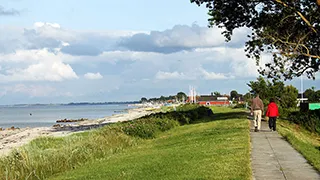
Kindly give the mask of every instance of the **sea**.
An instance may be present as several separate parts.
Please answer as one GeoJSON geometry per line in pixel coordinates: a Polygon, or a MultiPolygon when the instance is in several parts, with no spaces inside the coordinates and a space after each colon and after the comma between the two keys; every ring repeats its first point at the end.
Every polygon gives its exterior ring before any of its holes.
{"type": "Polygon", "coordinates": [[[111,116],[115,114],[120,114],[127,113],[127,110],[134,107],[127,104],[102,104],[95,105],[89,104],[87,105],[24,105],[4,106],[0,106],[0,128],[8,128],[13,126],[17,128],[36,127],[49,127],[55,125],[57,120],[66,119],[82,119],[80,118],[89,119],[93,119],[102,118],[107,116],[111,116]]]}

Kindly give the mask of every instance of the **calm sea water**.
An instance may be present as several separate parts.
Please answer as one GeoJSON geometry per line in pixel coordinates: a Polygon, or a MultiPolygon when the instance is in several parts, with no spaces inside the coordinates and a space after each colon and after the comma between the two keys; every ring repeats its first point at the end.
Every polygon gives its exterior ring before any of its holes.
{"type": "Polygon", "coordinates": [[[93,119],[101,118],[106,116],[110,116],[114,114],[124,113],[126,109],[129,109],[128,105],[124,104],[115,105],[117,104],[113,105],[59,105],[33,106],[10,106],[12,107],[4,106],[0,107],[0,127],[7,128],[12,126],[21,128],[28,127],[48,127],[54,125],[56,122],[56,120],[65,119],[78,119],[82,118],[93,119]]]}

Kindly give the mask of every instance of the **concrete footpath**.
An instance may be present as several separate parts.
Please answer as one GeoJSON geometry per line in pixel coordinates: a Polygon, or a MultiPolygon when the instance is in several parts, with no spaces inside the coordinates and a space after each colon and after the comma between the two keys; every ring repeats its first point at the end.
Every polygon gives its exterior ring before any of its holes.
{"type": "Polygon", "coordinates": [[[311,165],[307,163],[306,159],[299,153],[286,141],[276,132],[271,132],[268,126],[266,121],[262,121],[262,127],[260,132],[254,132],[253,122],[251,119],[251,130],[250,134],[251,138],[252,148],[251,160],[253,173],[253,180],[307,180],[320,180],[320,176],[319,172],[314,169],[311,165]]]}

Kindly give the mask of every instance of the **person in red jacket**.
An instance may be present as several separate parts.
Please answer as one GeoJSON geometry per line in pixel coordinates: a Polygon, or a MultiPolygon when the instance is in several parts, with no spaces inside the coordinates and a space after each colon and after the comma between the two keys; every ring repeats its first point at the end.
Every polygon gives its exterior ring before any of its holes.
{"type": "Polygon", "coordinates": [[[279,115],[278,107],[273,98],[272,99],[271,97],[270,102],[267,108],[266,115],[268,118],[269,116],[269,127],[271,130],[272,131],[276,131],[276,120],[279,115]]]}

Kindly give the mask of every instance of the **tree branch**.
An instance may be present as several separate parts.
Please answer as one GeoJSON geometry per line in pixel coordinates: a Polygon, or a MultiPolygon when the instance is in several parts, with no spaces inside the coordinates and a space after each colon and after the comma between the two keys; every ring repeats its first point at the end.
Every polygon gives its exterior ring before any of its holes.
{"type": "Polygon", "coordinates": [[[281,4],[285,7],[287,7],[294,10],[302,19],[312,30],[313,32],[317,33],[316,29],[312,26],[310,22],[305,18],[303,14],[292,7],[291,7],[285,3],[280,0],[274,0],[277,2],[280,4],[281,4]]]}

